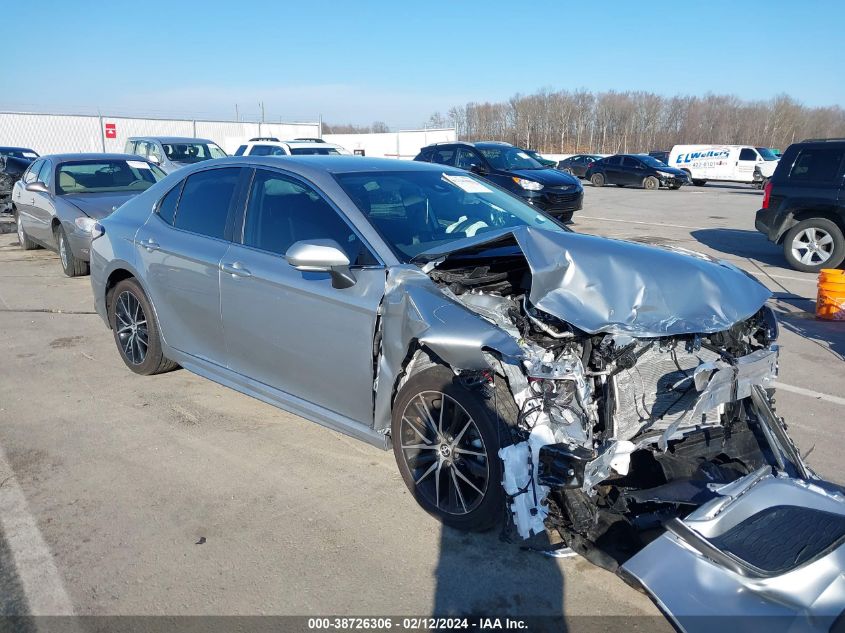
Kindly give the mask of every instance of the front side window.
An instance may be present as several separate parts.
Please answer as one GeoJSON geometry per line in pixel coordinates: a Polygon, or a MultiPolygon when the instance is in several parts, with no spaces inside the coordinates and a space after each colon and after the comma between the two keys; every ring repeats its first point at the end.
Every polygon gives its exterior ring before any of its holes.
{"type": "Polygon", "coordinates": [[[29,184],[36,181],[38,177],[40,170],[43,166],[45,162],[42,158],[42,160],[38,160],[31,164],[30,166],[23,176],[22,180],[25,184],[29,184]]]}
{"type": "Polygon", "coordinates": [[[340,155],[340,152],[331,147],[325,147],[313,146],[315,147],[293,148],[291,150],[291,155],[340,155]]]}
{"type": "Polygon", "coordinates": [[[342,188],[390,246],[400,260],[408,262],[425,251],[450,242],[497,229],[520,226],[533,226],[562,231],[552,220],[519,199],[466,172],[453,173],[436,170],[401,172],[361,173],[338,174],[336,178],[342,188]]]}
{"type": "Polygon", "coordinates": [[[57,195],[115,192],[139,192],[144,191],[167,175],[162,171],[148,162],[140,160],[108,159],[91,161],[71,161],[60,164],[58,168],[56,190],[57,195]]]}
{"type": "Polygon", "coordinates": [[[43,165],[39,171],[37,179],[48,187],[50,187],[52,183],[53,179],[53,173],[52,164],[49,160],[45,160],[43,165]]]}
{"type": "Polygon", "coordinates": [[[793,165],[789,175],[789,180],[796,182],[808,182],[831,183],[836,181],[841,175],[840,168],[845,154],[845,150],[833,148],[807,148],[801,150],[793,165]]]}
{"type": "Polygon", "coordinates": [[[621,165],[622,161],[622,156],[616,155],[604,159],[600,162],[606,165],[613,166],[617,166],[621,165]]]}
{"type": "Polygon", "coordinates": [[[749,148],[742,148],[740,153],[739,160],[748,161],[757,161],[757,154],[753,149],[749,148]]]}
{"type": "Polygon", "coordinates": [[[344,250],[353,264],[374,263],[368,251],[356,234],[327,201],[312,188],[296,180],[271,171],[258,169],[250,189],[243,235],[244,245],[279,255],[284,255],[292,244],[299,241],[317,239],[332,239],[344,250]]]}
{"type": "Polygon", "coordinates": [[[184,142],[186,143],[163,143],[162,147],[168,160],[179,163],[184,163],[191,164],[211,159],[225,157],[226,153],[214,143],[184,142]]]}
{"type": "Polygon", "coordinates": [[[241,168],[230,168],[212,169],[194,174],[187,178],[179,201],[174,224],[179,229],[219,239],[225,238],[227,220],[230,208],[236,195],[241,168]]]}
{"type": "Polygon", "coordinates": [[[622,163],[624,167],[633,168],[637,168],[641,166],[640,161],[635,158],[629,156],[625,156],[622,163]]]}
{"type": "Polygon", "coordinates": [[[457,156],[456,166],[463,169],[469,169],[475,166],[480,166],[482,162],[481,158],[474,151],[464,148],[459,148],[457,156]]]}

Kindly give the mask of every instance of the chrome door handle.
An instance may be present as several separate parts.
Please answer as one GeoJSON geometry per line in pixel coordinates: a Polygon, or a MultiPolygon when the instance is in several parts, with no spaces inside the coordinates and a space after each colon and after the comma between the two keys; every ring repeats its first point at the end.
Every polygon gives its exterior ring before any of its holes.
{"type": "Polygon", "coordinates": [[[222,271],[233,276],[238,277],[251,277],[251,272],[247,269],[241,263],[236,261],[230,264],[226,263],[221,263],[220,268],[222,271]]]}
{"type": "Polygon", "coordinates": [[[151,238],[141,243],[141,245],[149,252],[152,252],[160,249],[160,245],[154,240],[151,238]]]}

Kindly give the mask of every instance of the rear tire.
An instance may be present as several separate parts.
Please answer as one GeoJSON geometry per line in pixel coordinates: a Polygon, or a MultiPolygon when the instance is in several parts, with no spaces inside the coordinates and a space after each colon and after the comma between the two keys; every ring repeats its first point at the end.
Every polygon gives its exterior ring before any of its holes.
{"type": "Polygon", "coordinates": [[[845,259],[845,237],[840,227],[830,220],[823,218],[810,218],[799,222],[786,233],[783,241],[784,255],[790,265],[797,270],[807,272],[817,272],[826,268],[837,268],[845,259]]]}
{"type": "Polygon", "coordinates": [[[159,328],[151,305],[139,283],[133,277],[118,282],[108,295],[108,317],[121,358],[130,370],[141,375],[152,375],[174,370],[178,365],[164,356],[159,328]]]}
{"type": "Polygon", "coordinates": [[[595,173],[591,176],[590,180],[593,186],[600,187],[604,186],[605,182],[605,178],[603,174],[599,173],[595,173]]]}
{"type": "Polygon", "coordinates": [[[660,185],[659,181],[656,177],[652,176],[648,176],[643,179],[642,185],[644,189],[649,190],[655,190],[659,189],[660,185]]]}
{"type": "Polygon", "coordinates": [[[24,250],[34,250],[39,246],[27,236],[23,227],[20,213],[16,211],[15,213],[17,234],[21,248],[24,250]]]}
{"type": "Polygon", "coordinates": [[[59,256],[64,273],[69,277],[75,277],[89,274],[89,264],[74,255],[63,227],[59,225],[55,232],[59,256]]]}
{"type": "Polygon", "coordinates": [[[504,515],[506,498],[502,485],[502,462],[498,455],[499,448],[512,444],[508,427],[516,424],[518,410],[504,379],[497,377],[494,384],[485,383],[477,387],[469,387],[444,365],[434,365],[410,377],[400,390],[393,406],[391,432],[394,453],[400,473],[411,494],[423,509],[446,525],[465,531],[483,531],[496,525],[504,515]]]}

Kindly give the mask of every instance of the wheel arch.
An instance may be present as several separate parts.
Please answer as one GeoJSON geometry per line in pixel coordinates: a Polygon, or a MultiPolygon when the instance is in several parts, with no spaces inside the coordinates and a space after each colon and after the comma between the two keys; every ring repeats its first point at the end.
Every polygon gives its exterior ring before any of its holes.
{"type": "Polygon", "coordinates": [[[835,209],[832,205],[801,205],[792,209],[786,214],[784,222],[781,223],[777,237],[776,244],[782,245],[786,235],[791,228],[802,221],[815,218],[821,218],[829,220],[839,227],[845,236],[845,218],[841,213],[837,213],[835,209]]]}

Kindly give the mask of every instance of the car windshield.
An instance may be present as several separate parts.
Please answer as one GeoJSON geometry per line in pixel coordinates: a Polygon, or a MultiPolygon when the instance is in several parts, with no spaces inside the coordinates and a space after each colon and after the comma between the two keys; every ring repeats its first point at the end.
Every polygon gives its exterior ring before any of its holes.
{"type": "Polygon", "coordinates": [[[40,156],[32,150],[23,148],[0,148],[0,157],[12,157],[32,161],[40,156]]]}
{"type": "Polygon", "coordinates": [[[646,165],[654,168],[663,169],[669,167],[667,164],[651,156],[645,155],[641,155],[636,157],[641,160],[646,165]]]}
{"type": "Polygon", "coordinates": [[[778,156],[770,149],[765,147],[756,147],[758,152],[765,161],[773,161],[778,160],[778,156]]]}
{"type": "Polygon", "coordinates": [[[478,147],[477,148],[487,160],[495,169],[504,170],[527,169],[543,169],[544,167],[541,163],[533,158],[523,150],[512,146],[493,147],[489,146],[478,147]]]}
{"type": "Polygon", "coordinates": [[[166,176],[162,170],[144,160],[99,160],[97,161],[79,161],[62,163],[58,169],[56,188],[57,195],[114,192],[142,192],[166,176]]]}
{"type": "Polygon", "coordinates": [[[195,163],[216,158],[226,157],[227,155],[220,147],[213,143],[162,143],[165,155],[170,161],[181,163],[195,163]]]}
{"type": "Polygon", "coordinates": [[[423,171],[337,174],[335,179],[391,247],[400,261],[409,262],[417,255],[432,248],[491,230],[520,226],[536,226],[558,231],[564,231],[549,218],[518,199],[471,175],[429,170],[423,171]]]}
{"type": "Polygon", "coordinates": [[[341,155],[335,148],[329,147],[316,147],[291,148],[291,155],[341,155]]]}

